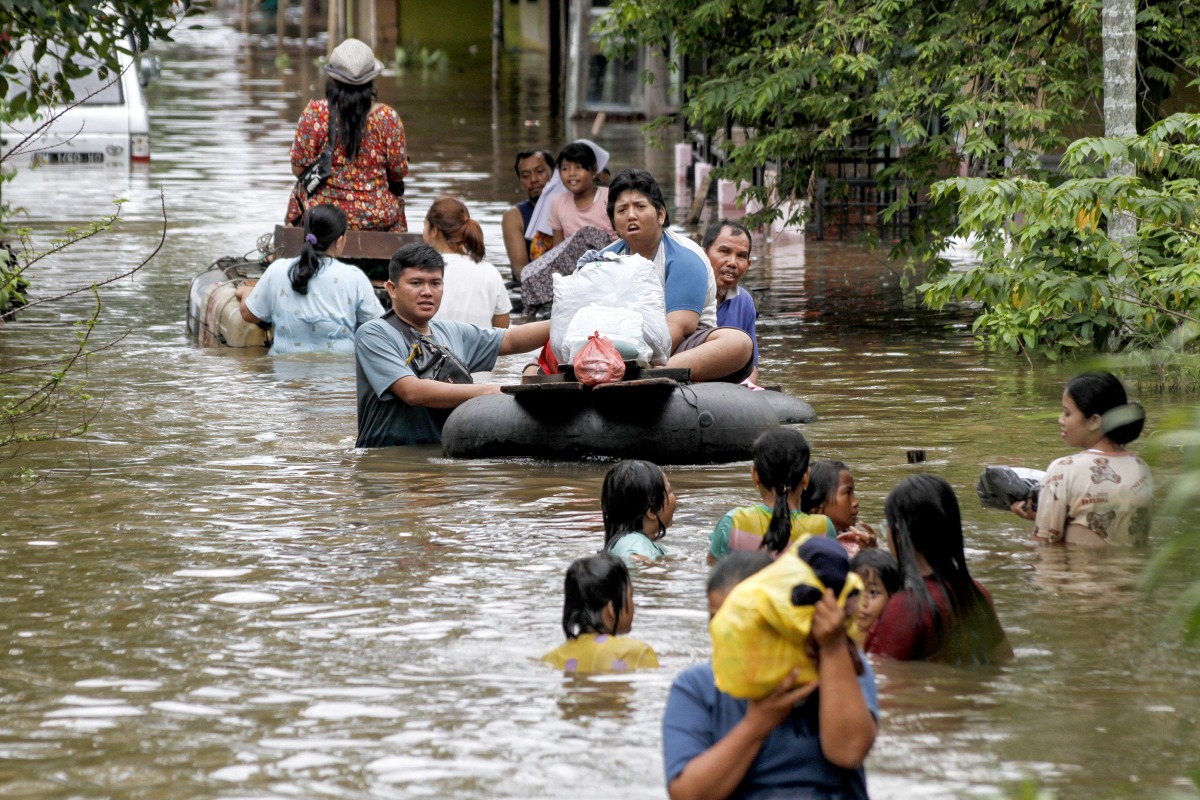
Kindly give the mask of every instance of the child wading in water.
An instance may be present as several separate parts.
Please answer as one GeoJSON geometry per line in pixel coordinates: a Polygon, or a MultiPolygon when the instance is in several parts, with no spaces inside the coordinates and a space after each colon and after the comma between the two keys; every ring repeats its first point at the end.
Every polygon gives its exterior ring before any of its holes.
{"type": "Polygon", "coordinates": [[[653,561],[667,554],[666,549],[658,543],[672,522],[676,504],[675,496],[667,479],[661,468],[650,462],[638,460],[621,461],[607,472],[602,486],[601,503],[605,529],[605,542],[603,551],[631,563],[653,561]]]}
{"type": "Polygon", "coordinates": [[[566,672],[584,673],[624,671],[659,667],[656,654],[646,643],[623,635],[630,632],[634,615],[632,587],[628,571],[622,560],[609,555],[600,555],[575,560],[567,570],[564,587],[563,630],[568,640],[540,660],[566,672]]]}
{"type": "Polygon", "coordinates": [[[890,552],[876,547],[863,550],[853,557],[850,568],[862,578],[865,587],[859,598],[852,634],[857,644],[862,647],[867,634],[882,615],[890,597],[903,589],[903,577],[897,560],[890,552]]]}
{"type": "Polygon", "coordinates": [[[778,428],[760,435],[753,445],[753,462],[751,476],[763,502],[752,506],[737,507],[723,516],[710,536],[708,563],[712,564],[732,550],[765,551],[776,557],[790,544],[798,542],[812,535],[835,536],[835,529],[830,518],[819,514],[807,514],[800,510],[802,492],[809,479],[810,448],[803,435],[792,429],[778,428]]]}
{"type": "Polygon", "coordinates": [[[813,463],[810,478],[801,498],[800,508],[808,514],[825,514],[832,521],[838,537],[852,558],[860,549],[878,546],[876,532],[868,525],[858,522],[859,502],[855,493],[855,481],[849,469],[843,462],[835,460],[824,460],[813,463]]]}

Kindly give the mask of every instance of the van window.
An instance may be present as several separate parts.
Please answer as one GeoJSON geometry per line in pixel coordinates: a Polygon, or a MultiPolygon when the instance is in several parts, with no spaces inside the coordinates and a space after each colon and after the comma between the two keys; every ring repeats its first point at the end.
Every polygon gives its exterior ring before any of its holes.
{"type": "MultiPolygon", "coordinates": [[[[122,105],[124,100],[119,73],[108,70],[106,77],[102,78],[99,73],[100,63],[92,60],[82,60],[80,64],[92,66],[92,71],[83,77],[70,80],[69,84],[74,94],[74,102],[81,102],[86,105],[122,105]]],[[[28,83],[27,77],[32,53],[32,45],[26,44],[6,60],[18,68],[18,74],[9,78],[7,97],[12,98],[27,89],[28,83]]],[[[52,70],[57,71],[58,63],[58,56],[48,52],[38,63],[38,71],[45,74],[52,70]]]]}

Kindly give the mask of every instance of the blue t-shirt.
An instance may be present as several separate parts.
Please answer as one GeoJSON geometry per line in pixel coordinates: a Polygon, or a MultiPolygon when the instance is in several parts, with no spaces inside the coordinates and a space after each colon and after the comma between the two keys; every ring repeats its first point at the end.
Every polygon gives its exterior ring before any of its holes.
{"type": "Polygon", "coordinates": [[[366,275],[358,268],[327,257],[318,271],[309,281],[306,294],[300,294],[293,290],[289,276],[290,269],[297,259],[272,262],[245,301],[246,308],[258,318],[274,325],[272,354],[324,351],[353,353],[355,332],[364,322],[382,315],[383,310],[366,275]]]}
{"type": "MultiPolygon", "coordinates": [[[[663,282],[666,308],[666,313],[684,310],[700,314],[700,327],[716,327],[715,278],[706,255],[698,245],[668,229],[664,229],[660,245],[652,261],[655,265],[663,282]]],[[[631,253],[626,241],[620,239],[601,251],[625,255],[631,253]]]]}
{"type": "Polygon", "coordinates": [[[756,307],[751,294],[740,286],[734,286],[734,293],[727,295],[726,299],[718,305],[716,312],[718,326],[739,328],[748,334],[753,344],[753,363],[757,364],[759,355],[756,332],[756,307]]]}
{"type": "MultiPolygon", "coordinates": [[[[826,759],[820,748],[818,721],[818,694],[814,692],[768,735],[755,759],[732,797],[762,800],[775,797],[868,800],[865,771],[862,767],[852,770],[837,767],[826,759]]],[[[746,714],[748,701],[736,699],[716,689],[711,662],[688,667],[677,676],[671,688],[663,720],[663,751],[667,785],[681,774],[688,763],[724,738],[746,714]]],[[[874,672],[864,658],[864,674],[857,679],[869,709],[878,719],[878,705],[874,672]]]]}
{"type": "MultiPolygon", "coordinates": [[[[389,390],[396,380],[416,374],[406,363],[409,353],[402,337],[390,322],[382,318],[369,321],[360,328],[355,341],[358,432],[356,447],[377,447],[440,442],[442,426],[452,409],[431,409],[407,405],[389,390]]],[[[506,330],[500,328],[481,328],[471,324],[452,321],[432,320],[430,324],[432,340],[450,349],[473,373],[493,369],[506,330]]]]}

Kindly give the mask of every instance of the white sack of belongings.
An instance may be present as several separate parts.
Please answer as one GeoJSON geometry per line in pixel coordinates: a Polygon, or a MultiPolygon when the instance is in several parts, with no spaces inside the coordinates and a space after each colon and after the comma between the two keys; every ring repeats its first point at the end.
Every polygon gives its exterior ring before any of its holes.
{"type": "Polygon", "coordinates": [[[580,258],[578,269],[570,275],[554,274],[550,342],[558,363],[570,363],[575,351],[585,343],[588,336],[598,332],[612,340],[622,355],[652,366],[665,365],[671,351],[671,338],[666,319],[664,288],[653,263],[639,255],[621,255],[589,251],[580,258]],[[575,323],[576,315],[582,315],[582,319],[575,323]],[[640,325],[632,314],[640,316],[640,325]]]}

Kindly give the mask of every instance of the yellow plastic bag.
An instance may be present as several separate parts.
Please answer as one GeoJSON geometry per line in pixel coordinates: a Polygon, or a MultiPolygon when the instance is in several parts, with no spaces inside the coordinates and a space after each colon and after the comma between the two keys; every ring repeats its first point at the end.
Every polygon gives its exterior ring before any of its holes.
{"type": "Polygon", "coordinates": [[[813,536],[798,547],[790,547],[772,564],[735,586],[709,624],[712,643],[712,663],[717,689],[737,698],[759,699],[774,690],[793,669],[799,668],[799,683],[815,680],[819,674],[807,650],[815,603],[828,587],[838,593],[838,604],[845,610],[847,599],[864,589],[861,578],[849,569],[849,561],[842,546],[835,540],[813,536]],[[793,603],[793,595],[803,604],[793,603]]]}

